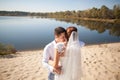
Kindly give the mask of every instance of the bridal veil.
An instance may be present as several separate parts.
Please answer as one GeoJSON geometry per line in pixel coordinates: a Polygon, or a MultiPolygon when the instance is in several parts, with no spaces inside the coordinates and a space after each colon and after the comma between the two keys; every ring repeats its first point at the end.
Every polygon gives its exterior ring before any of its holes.
{"type": "Polygon", "coordinates": [[[62,70],[63,73],[59,75],[58,80],[81,80],[82,71],[81,62],[81,54],[80,47],[81,49],[80,44],[78,34],[77,32],[73,31],[69,39],[66,50],[64,58],[61,59],[63,59],[62,62],[62,68],[63,72],[62,70]]]}

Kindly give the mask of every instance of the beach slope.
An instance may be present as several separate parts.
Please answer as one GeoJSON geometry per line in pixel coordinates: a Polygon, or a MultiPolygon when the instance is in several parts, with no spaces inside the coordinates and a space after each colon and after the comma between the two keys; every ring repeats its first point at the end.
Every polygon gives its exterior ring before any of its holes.
{"type": "MultiPolygon", "coordinates": [[[[111,43],[107,44],[103,44],[93,45],[83,47],[81,51],[82,51],[83,75],[82,80],[120,80],[120,43],[111,43]]],[[[18,52],[15,54],[8,55],[2,56],[0,56],[0,80],[47,80],[47,74],[48,74],[46,69],[44,68],[43,67],[41,62],[42,58],[42,54],[43,50],[38,50],[34,51],[26,51],[18,52]]]]}

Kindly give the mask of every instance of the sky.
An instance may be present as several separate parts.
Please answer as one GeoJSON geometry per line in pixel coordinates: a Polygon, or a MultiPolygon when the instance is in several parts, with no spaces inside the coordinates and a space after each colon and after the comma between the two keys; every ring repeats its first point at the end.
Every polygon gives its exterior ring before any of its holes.
{"type": "Polygon", "coordinates": [[[4,11],[2,10],[9,11],[19,11],[34,12],[54,12],[59,11],[74,10],[85,10],[90,9],[94,7],[99,8],[103,5],[107,6],[108,8],[112,9],[115,4],[120,4],[120,0],[0,0],[0,11],[4,11]]]}

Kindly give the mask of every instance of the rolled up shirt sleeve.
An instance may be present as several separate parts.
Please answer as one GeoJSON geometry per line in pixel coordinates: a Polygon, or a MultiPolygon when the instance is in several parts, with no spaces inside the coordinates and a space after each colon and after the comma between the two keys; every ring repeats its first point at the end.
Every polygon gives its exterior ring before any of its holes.
{"type": "Polygon", "coordinates": [[[43,67],[47,68],[50,72],[53,72],[53,68],[49,63],[49,61],[50,55],[48,46],[47,48],[46,46],[43,52],[43,57],[42,61],[43,67]]]}

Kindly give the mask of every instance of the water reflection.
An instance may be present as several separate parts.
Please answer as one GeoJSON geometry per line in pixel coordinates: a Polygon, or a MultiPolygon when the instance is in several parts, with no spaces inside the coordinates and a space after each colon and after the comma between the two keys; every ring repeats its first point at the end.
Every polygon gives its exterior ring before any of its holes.
{"type": "Polygon", "coordinates": [[[72,25],[77,27],[79,34],[79,39],[87,44],[94,44],[103,43],[116,42],[120,42],[120,24],[113,24],[98,22],[90,21],[72,20],[57,20],[49,18],[43,18],[19,17],[1,16],[0,19],[0,43],[10,44],[14,45],[17,50],[28,50],[39,49],[43,49],[45,46],[46,45],[54,39],[54,30],[57,26],[61,26],[65,28],[72,25]]]}
{"type": "Polygon", "coordinates": [[[109,35],[115,36],[119,37],[120,35],[120,24],[110,23],[105,22],[91,21],[75,20],[69,20],[59,19],[55,19],[57,20],[64,21],[68,23],[71,23],[79,25],[87,28],[91,30],[92,32],[92,30],[96,30],[98,33],[102,33],[106,31],[107,30],[109,30],[109,35]]]}

